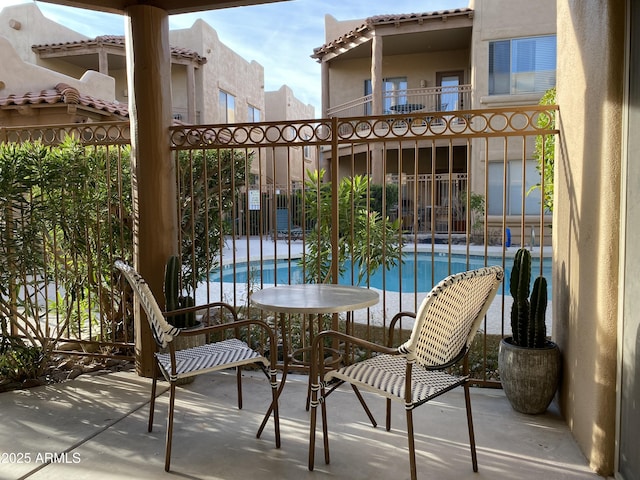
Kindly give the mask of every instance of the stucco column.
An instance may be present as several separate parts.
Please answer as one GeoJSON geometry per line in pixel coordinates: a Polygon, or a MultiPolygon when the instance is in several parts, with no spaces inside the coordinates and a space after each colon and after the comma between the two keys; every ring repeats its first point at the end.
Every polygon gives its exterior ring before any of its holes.
{"type": "Polygon", "coordinates": [[[195,71],[195,67],[192,63],[186,66],[187,74],[187,106],[188,110],[187,117],[187,121],[191,124],[195,124],[197,115],[196,114],[196,90],[195,71]]]}
{"type": "Polygon", "coordinates": [[[325,61],[321,61],[321,80],[322,90],[321,92],[322,110],[321,114],[322,118],[326,118],[328,115],[328,111],[330,107],[329,65],[329,63],[325,61]]]}
{"type": "MultiPolygon", "coordinates": [[[[383,107],[384,103],[383,96],[384,91],[383,82],[382,66],[383,56],[383,38],[374,34],[372,41],[371,75],[372,95],[371,113],[374,115],[379,115],[383,114],[383,107]]],[[[382,163],[383,159],[382,148],[382,144],[374,143],[370,145],[371,151],[371,181],[375,184],[383,185],[383,175],[384,169],[382,163]]]]}
{"type": "Polygon", "coordinates": [[[107,53],[104,49],[100,49],[99,54],[98,52],[99,66],[99,72],[105,75],[109,75],[109,70],[108,57],[107,53]]]}
{"type": "Polygon", "coordinates": [[[383,41],[381,37],[374,35],[372,41],[371,75],[372,95],[372,115],[381,115],[383,112],[383,80],[382,71],[383,49],[383,41]]]}
{"type": "Polygon", "coordinates": [[[557,27],[558,63],[557,102],[560,108],[559,121],[560,143],[555,150],[553,230],[553,333],[562,352],[565,369],[560,388],[560,406],[576,440],[594,470],[604,476],[612,475],[614,464],[616,402],[616,340],[618,305],[620,210],[621,137],[624,58],[625,2],[596,1],[585,4],[571,0],[557,1],[557,27]]]}
{"type": "MultiPolygon", "coordinates": [[[[131,132],[134,209],[134,265],[148,283],[155,296],[163,307],[163,290],[164,266],[169,255],[177,252],[177,223],[175,169],[172,159],[168,129],[171,124],[171,74],[168,15],[165,11],[154,7],[141,5],[128,7],[125,11],[127,73],[131,132]]],[[[137,371],[141,375],[150,377],[153,372],[153,341],[147,321],[138,310],[135,317],[137,371]]]]}

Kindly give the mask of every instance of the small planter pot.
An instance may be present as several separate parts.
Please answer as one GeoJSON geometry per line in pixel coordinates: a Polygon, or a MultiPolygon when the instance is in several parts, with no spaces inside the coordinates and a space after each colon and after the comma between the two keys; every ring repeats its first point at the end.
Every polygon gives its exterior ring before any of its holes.
{"type": "Polygon", "coordinates": [[[558,346],[550,340],[544,348],[527,348],[513,345],[511,336],[502,340],[499,347],[498,366],[503,389],[507,398],[514,409],[519,412],[529,414],[537,414],[545,412],[553,399],[558,386],[560,371],[560,352],[558,346]]]}

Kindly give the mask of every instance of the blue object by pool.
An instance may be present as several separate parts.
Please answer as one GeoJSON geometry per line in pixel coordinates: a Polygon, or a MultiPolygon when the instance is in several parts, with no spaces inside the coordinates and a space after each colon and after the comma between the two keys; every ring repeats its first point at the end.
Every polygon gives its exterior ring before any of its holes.
{"type": "MultiPolygon", "coordinates": [[[[404,263],[389,270],[379,269],[362,283],[379,290],[384,288],[388,291],[409,293],[430,291],[432,287],[432,268],[434,272],[433,277],[436,283],[448,275],[485,266],[485,258],[480,256],[452,255],[449,266],[449,256],[445,254],[437,254],[432,258],[431,253],[405,254],[404,263]]],[[[212,271],[209,277],[210,282],[249,283],[258,287],[264,284],[299,284],[305,282],[302,268],[295,259],[290,262],[284,259],[279,261],[269,260],[262,261],[262,269],[259,261],[235,263],[235,269],[232,264],[212,271]]],[[[341,284],[354,284],[357,280],[357,272],[351,273],[351,264],[347,262],[344,275],[340,279],[341,284]]],[[[543,273],[549,285],[548,290],[549,300],[551,296],[551,259],[545,259],[543,273]]],[[[506,275],[505,293],[508,294],[508,285],[513,259],[506,257],[504,266],[506,275]]],[[[532,264],[532,282],[538,276],[540,269],[539,259],[534,258],[532,264]]],[[[502,265],[502,259],[498,257],[488,257],[486,265],[502,265]]]]}

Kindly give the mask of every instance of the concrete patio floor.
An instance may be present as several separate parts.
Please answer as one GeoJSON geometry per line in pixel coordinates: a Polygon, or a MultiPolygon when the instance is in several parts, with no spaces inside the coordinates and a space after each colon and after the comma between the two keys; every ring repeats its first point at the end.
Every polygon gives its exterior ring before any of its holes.
{"type": "MultiPolygon", "coordinates": [[[[83,375],[70,382],[0,394],[0,479],[147,479],[170,478],[201,479],[409,479],[404,413],[401,405],[394,405],[392,431],[387,433],[384,427],[384,400],[364,394],[380,426],[373,428],[350,389],[344,387],[331,395],[327,403],[332,463],[325,465],[320,444],[316,452],[316,466],[313,472],[307,470],[309,416],[304,407],[308,377],[290,374],[280,400],[282,447],[276,450],[271,421],[259,440],[255,435],[270,396],[268,383],[262,374],[246,372],[244,383],[244,409],[240,411],[236,408],[235,377],[232,373],[215,373],[198,377],[193,384],[178,389],[176,404],[172,472],[164,473],[164,451],[168,394],[161,395],[157,403],[154,432],[148,433],[146,428],[150,382],[130,371],[95,376],[83,375]]],[[[600,479],[590,470],[554,404],[544,415],[530,416],[513,411],[501,390],[472,388],[472,403],[478,453],[479,473],[472,472],[462,389],[457,389],[415,410],[418,478],[463,480],[500,479],[600,479]]]]}

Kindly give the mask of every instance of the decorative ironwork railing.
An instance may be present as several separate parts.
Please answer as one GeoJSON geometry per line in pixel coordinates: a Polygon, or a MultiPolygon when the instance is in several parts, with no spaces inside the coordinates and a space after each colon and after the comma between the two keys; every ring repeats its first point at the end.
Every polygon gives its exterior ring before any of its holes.
{"type": "MultiPolygon", "coordinates": [[[[178,194],[176,206],[181,224],[180,243],[186,265],[201,263],[186,280],[202,300],[225,300],[245,309],[252,290],[268,285],[302,281],[315,273],[312,245],[321,243],[318,225],[324,214],[322,196],[351,195],[358,186],[351,182],[342,192],[337,186],[343,179],[361,177],[365,182],[363,206],[387,227],[393,225],[394,231],[374,240],[370,232],[346,229],[339,238],[342,245],[331,245],[333,258],[341,247],[370,245],[362,257],[365,262],[375,256],[374,247],[397,247],[403,260],[393,272],[367,272],[362,283],[381,290],[380,305],[354,315],[353,321],[360,334],[383,342],[377,333],[398,309],[416,309],[426,291],[444,275],[465,267],[496,262],[510,268],[511,245],[532,244],[541,272],[550,267],[550,219],[528,194],[530,185],[536,183],[535,167],[529,169],[536,138],[559,134],[547,120],[554,118],[556,107],[521,107],[324,119],[220,125],[173,126],[168,135],[176,163],[178,194]]],[[[116,256],[133,256],[129,151],[130,131],[127,123],[48,126],[29,129],[0,128],[0,139],[10,144],[36,140],[53,147],[70,135],[84,145],[87,162],[95,162],[85,188],[100,186],[105,195],[97,195],[83,235],[86,255],[74,259],[50,256],[43,260],[47,272],[59,272],[34,285],[41,289],[40,319],[54,325],[69,311],[83,312],[62,325],[64,342],[97,347],[98,355],[132,354],[133,324],[108,276],[116,256]],[[94,280],[80,296],[67,295],[61,286],[68,269],[75,277],[94,280]],[[95,272],[103,272],[99,282],[95,272]]],[[[484,329],[486,336],[507,334],[508,293],[502,292],[484,329]]],[[[328,214],[343,218],[330,208],[342,208],[348,224],[357,211],[337,201],[330,201],[328,214]]],[[[343,281],[356,282],[359,276],[356,264],[343,264],[343,281]]],[[[11,276],[14,285],[35,278],[26,269],[11,276]]],[[[304,343],[303,330],[290,323],[291,339],[304,343]]],[[[43,251],[51,251],[57,237],[43,235],[43,251]]],[[[481,382],[494,380],[487,365],[482,373],[474,373],[481,382]]],[[[16,306],[27,301],[24,288],[14,300],[16,306]]],[[[152,211],[141,211],[139,215],[158,215],[152,211]]]]}
{"type": "MultiPolygon", "coordinates": [[[[472,85],[459,85],[457,86],[444,86],[409,89],[384,92],[381,99],[380,112],[384,114],[404,114],[416,112],[435,112],[456,111],[470,109],[471,103],[472,85]]],[[[373,95],[370,94],[330,108],[326,114],[330,117],[365,116],[371,115],[374,111],[373,104],[374,100],[373,95]]]]}

